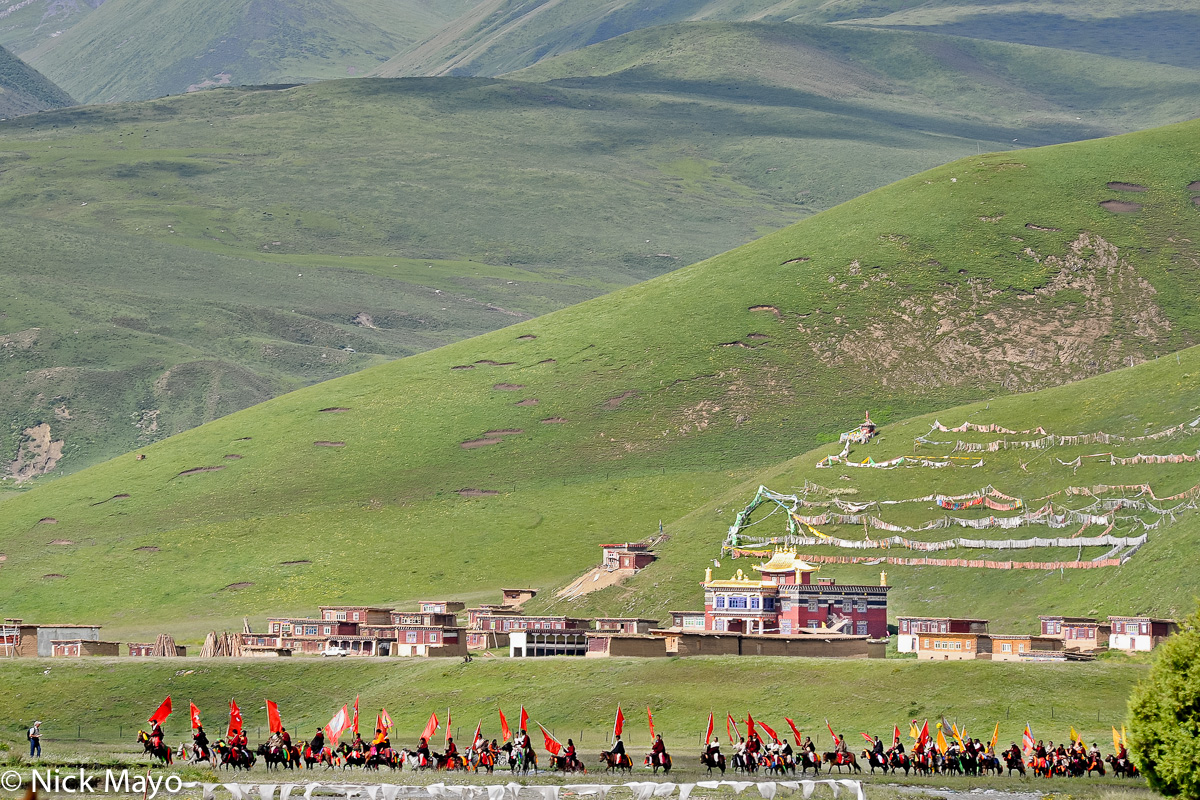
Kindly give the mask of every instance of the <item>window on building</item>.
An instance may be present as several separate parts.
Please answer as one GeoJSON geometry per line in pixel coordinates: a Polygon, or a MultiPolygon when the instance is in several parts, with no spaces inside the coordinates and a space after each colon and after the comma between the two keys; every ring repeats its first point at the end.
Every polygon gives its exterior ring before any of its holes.
{"type": "Polygon", "coordinates": [[[335,619],[338,621],[346,621],[347,616],[345,611],[337,611],[335,619]]]}
{"type": "Polygon", "coordinates": [[[901,632],[908,632],[909,628],[909,621],[901,619],[899,624],[901,632]]]}
{"type": "Polygon", "coordinates": [[[942,622],[938,624],[939,632],[944,633],[948,632],[948,622],[942,622]]]}
{"type": "Polygon", "coordinates": [[[930,649],[930,640],[928,639],[924,639],[923,642],[923,648],[926,649],[930,649]]]}
{"type": "Polygon", "coordinates": [[[775,610],[775,604],[776,606],[775,598],[767,597],[763,599],[763,606],[764,610],[771,611],[775,610]]]}
{"type": "Polygon", "coordinates": [[[352,617],[353,621],[359,621],[360,619],[360,612],[355,611],[354,613],[353,611],[352,617]]]}
{"type": "Polygon", "coordinates": [[[314,625],[309,626],[305,626],[304,630],[304,634],[308,636],[317,636],[318,626],[314,625]]]}
{"type": "MultiPolygon", "coordinates": [[[[792,606],[791,600],[783,597],[780,601],[780,609],[784,612],[790,611],[792,606]]],[[[769,599],[768,602],[773,604],[773,599],[769,599]]]]}
{"type": "Polygon", "coordinates": [[[733,596],[729,598],[728,607],[732,609],[744,609],[748,607],[747,598],[743,596],[733,596]]]}
{"type": "Polygon", "coordinates": [[[850,613],[852,608],[852,600],[848,598],[844,598],[841,605],[843,613],[850,613]]]}
{"type": "Polygon", "coordinates": [[[781,620],[781,633],[785,635],[790,635],[792,632],[792,620],[781,620]]]}
{"type": "Polygon", "coordinates": [[[1001,644],[1001,653],[1012,653],[1012,643],[1006,642],[1001,644]]]}
{"type": "Polygon", "coordinates": [[[438,633],[434,632],[430,632],[429,639],[430,643],[438,643],[438,633]]]}
{"type": "Polygon", "coordinates": [[[271,633],[278,633],[280,630],[280,623],[272,623],[271,628],[271,633]]]}
{"type": "Polygon", "coordinates": [[[807,608],[808,612],[813,613],[818,612],[818,606],[819,602],[817,598],[810,598],[807,602],[807,608]]]}
{"type": "Polygon", "coordinates": [[[327,636],[331,634],[332,630],[331,626],[325,625],[322,629],[323,635],[327,636]]]}
{"type": "Polygon", "coordinates": [[[418,633],[414,631],[406,632],[406,643],[414,644],[418,642],[418,633]]]}
{"type": "Polygon", "coordinates": [[[723,596],[716,596],[714,606],[716,608],[726,608],[726,598],[723,596]]]}
{"type": "Polygon", "coordinates": [[[858,599],[855,604],[857,612],[861,613],[865,613],[867,610],[867,602],[865,598],[863,599],[858,599]]]}
{"type": "Polygon", "coordinates": [[[1023,643],[1018,643],[1018,653],[1026,651],[1025,650],[1025,644],[1023,643]]]}
{"type": "Polygon", "coordinates": [[[867,630],[867,621],[858,621],[856,625],[858,635],[866,635],[868,631],[867,630]]]}
{"type": "Polygon", "coordinates": [[[752,609],[759,609],[761,604],[760,597],[752,597],[749,601],[749,607],[752,609]]]}

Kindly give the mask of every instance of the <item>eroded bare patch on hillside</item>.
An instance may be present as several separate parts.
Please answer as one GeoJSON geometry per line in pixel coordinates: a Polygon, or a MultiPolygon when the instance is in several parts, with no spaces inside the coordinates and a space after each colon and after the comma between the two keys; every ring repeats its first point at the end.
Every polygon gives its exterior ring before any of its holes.
{"type": "Polygon", "coordinates": [[[42,423],[33,427],[24,429],[16,458],[8,464],[8,473],[19,483],[50,472],[62,457],[63,440],[53,441],[49,424],[42,423]]]}
{"type": "Polygon", "coordinates": [[[996,288],[991,281],[976,280],[946,287],[930,295],[909,298],[860,327],[843,318],[809,320],[803,331],[813,336],[809,344],[819,361],[829,367],[854,367],[881,372],[900,371],[904,380],[931,387],[990,383],[1023,390],[1058,384],[1147,359],[1166,339],[1171,325],[1155,302],[1155,290],[1119,253],[1116,247],[1095,234],[1083,233],[1071,244],[1065,257],[1043,256],[1027,247],[1023,255],[1055,271],[1046,286],[1031,293],[996,288]]]}

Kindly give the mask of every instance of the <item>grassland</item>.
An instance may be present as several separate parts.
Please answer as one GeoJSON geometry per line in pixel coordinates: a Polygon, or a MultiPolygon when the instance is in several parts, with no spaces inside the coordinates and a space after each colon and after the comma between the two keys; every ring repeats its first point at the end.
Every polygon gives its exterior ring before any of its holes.
{"type": "MultiPolygon", "coordinates": [[[[969,158],[901,181],[712,260],[512,327],[294,392],[219,420],[100,466],[47,483],[3,504],[0,584],[14,616],[93,619],[110,625],[114,639],[171,629],[182,640],[271,611],[306,612],[319,602],[404,603],[426,596],[488,597],[500,584],[558,587],[593,563],[601,540],[641,538],[667,523],[662,565],[639,575],[635,598],[616,594],[598,599],[607,609],[652,612],[695,603],[699,567],[715,556],[730,514],[774,466],[834,438],[867,408],[885,424],[988,397],[1051,387],[1179,351],[1197,336],[1194,269],[1200,213],[1192,199],[1196,122],[1105,140],[969,158]],[[1098,203],[1135,195],[1141,212],[1113,214],[1098,203]],[[1144,193],[1107,188],[1116,179],[1143,185],[1144,193]]],[[[1124,429],[1182,420],[1200,353],[1191,351],[1070,389],[1079,417],[1045,420],[1086,430],[1110,419],[1088,416],[1101,394],[1128,400],[1124,429]]],[[[1047,574],[987,576],[988,589],[975,590],[973,572],[946,577],[954,591],[896,591],[897,610],[953,606],[972,592],[1000,624],[1025,626],[1047,574]],[[1018,604],[1005,595],[1024,585],[1031,599],[1018,604]]],[[[1157,578],[1167,570],[1187,587],[1188,538],[1170,533],[1115,575],[1146,569],[1128,591],[1141,607],[1168,610],[1188,593],[1157,578]]],[[[1112,572],[1055,577],[1055,596],[1092,608],[1114,608],[1112,572]]],[[[1028,395],[1029,410],[1010,417],[1019,428],[1042,396],[1028,395]]]]}
{"type": "Polygon", "coordinates": [[[529,318],[702,259],[919,169],[973,152],[1091,136],[1186,117],[1200,80],[1188,70],[1151,66],[1132,73],[1116,60],[917,35],[786,25],[712,23],[676,26],[630,36],[536,67],[521,81],[450,79],[340,81],[282,91],[223,90],[111,108],[74,109],[0,125],[0,201],[10,306],[0,324],[10,352],[0,376],[8,391],[0,409],[10,421],[6,454],[15,459],[25,431],[45,421],[64,451],[54,470],[72,471],[291,389],[529,318]],[[1051,65],[1061,80],[1047,88],[1027,64],[1051,65]]]}
{"type": "Polygon", "coordinates": [[[477,659],[469,664],[439,660],[301,660],[272,663],[194,659],[132,662],[109,659],[22,661],[0,664],[0,677],[10,689],[0,701],[5,723],[0,738],[19,740],[20,725],[41,718],[49,757],[78,748],[74,736],[112,746],[128,738],[168,693],[178,709],[165,726],[170,741],[185,737],[187,700],[197,703],[210,736],[225,723],[230,696],[237,700],[253,740],[265,725],[264,695],[279,704],[284,723],[295,736],[306,736],[360,693],[363,722],[369,725],[384,706],[398,725],[392,741],[410,747],[432,711],[451,710],[455,739],[469,738],[478,719],[489,736],[498,736],[498,705],[514,725],[522,703],[533,719],[563,737],[572,737],[589,756],[602,748],[618,701],[628,716],[626,741],[636,754],[647,738],[643,706],[653,709],[656,730],[662,732],[682,766],[688,767],[710,711],[744,720],[747,712],[786,732],[785,715],[822,747],[830,742],[822,721],[827,717],[839,733],[884,732],[913,718],[947,716],[983,740],[999,721],[1003,743],[1016,738],[1027,721],[1038,736],[1057,741],[1072,726],[1090,741],[1111,742],[1110,726],[1124,720],[1126,695],[1146,672],[1145,664],[1024,665],[998,662],[834,661],[816,659],[706,658],[685,659],[477,659]]]}
{"type": "Polygon", "coordinates": [[[0,120],[47,109],[58,108],[74,104],[74,100],[64,91],[0,45],[0,120]]]}
{"type": "Polygon", "coordinates": [[[106,103],[145,99],[213,86],[300,83],[366,74],[397,53],[403,52],[476,4],[471,0],[440,0],[436,3],[369,0],[338,2],[241,3],[188,0],[109,0],[93,9],[70,10],[41,2],[18,12],[0,33],[0,42],[14,48],[23,58],[57,80],[84,103],[106,103]]]}

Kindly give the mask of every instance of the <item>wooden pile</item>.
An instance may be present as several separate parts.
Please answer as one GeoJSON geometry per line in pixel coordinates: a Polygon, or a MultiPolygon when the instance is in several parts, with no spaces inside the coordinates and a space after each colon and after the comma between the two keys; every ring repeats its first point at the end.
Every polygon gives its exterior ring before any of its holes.
{"type": "Polygon", "coordinates": [[[168,634],[163,633],[158,636],[151,652],[151,656],[160,657],[175,657],[180,655],[173,637],[168,634]]]}
{"type": "Polygon", "coordinates": [[[210,631],[199,654],[201,658],[228,657],[238,657],[242,655],[240,637],[226,631],[218,635],[215,631],[210,631]]]}

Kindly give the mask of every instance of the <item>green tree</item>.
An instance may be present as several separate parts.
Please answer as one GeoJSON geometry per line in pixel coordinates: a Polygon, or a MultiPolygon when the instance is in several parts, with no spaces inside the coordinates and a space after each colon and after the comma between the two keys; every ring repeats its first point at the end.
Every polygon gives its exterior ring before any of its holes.
{"type": "Polygon", "coordinates": [[[1200,610],[1185,621],[1182,631],[1170,638],[1160,647],[1149,675],[1135,688],[1129,703],[1129,751],[1152,788],[1164,795],[1200,800],[1200,610]]]}

